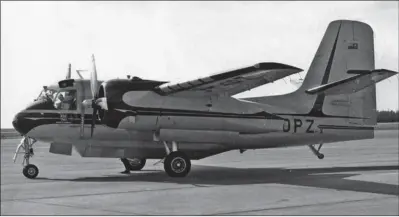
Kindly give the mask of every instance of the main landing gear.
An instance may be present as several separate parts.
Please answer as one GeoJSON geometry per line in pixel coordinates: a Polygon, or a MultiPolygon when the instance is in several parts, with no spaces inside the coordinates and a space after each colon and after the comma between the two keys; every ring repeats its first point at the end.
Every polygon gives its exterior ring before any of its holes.
{"type": "Polygon", "coordinates": [[[316,150],[315,145],[308,145],[308,146],[314,155],[316,155],[319,159],[323,159],[324,158],[324,154],[320,153],[320,150],[323,144],[321,143],[317,149],[316,150]]]}
{"type": "Polygon", "coordinates": [[[163,161],[164,165],[164,169],[167,174],[171,177],[185,177],[189,173],[191,168],[191,164],[190,160],[184,152],[178,151],[177,143],[176,142],[172,142],[172,150],[171,152],[166,142],[164,140],[164,144],[165,150],[167,155],[166,156],[161,162],[163,161]]]}
{"type": "Polygon", "coordinates": [[[129,169],[132,171],[138,171],[142,169],[144,167],[146,163],[146,159],[141,159],[137,158],[129,159],[129,158],[127,159],[129,163],[129,169]]]}
{"type": "Polygon", "coordinates": [[[29,163],[29,160],[34,154],[32,146],[36,141],[35,139],[24,136],[21,141],[17,148],[13,159],[15,164],[15,162],[18,154],[22,153],[24,154],[24,158],[22,163],[23,167],[23,171],[22,172],[24,176],[30,179],[32,179],[36,178],[39,173],[39,169],[34,165],[29,163]],[[19,152],[21,148],[23,148],[24,152],[19,152]]]}

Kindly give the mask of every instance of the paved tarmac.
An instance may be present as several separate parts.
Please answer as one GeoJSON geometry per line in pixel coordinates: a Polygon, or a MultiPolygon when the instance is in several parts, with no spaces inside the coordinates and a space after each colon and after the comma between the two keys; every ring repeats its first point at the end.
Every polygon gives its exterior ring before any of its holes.
{"type": "Polygon", "coordinates": [[[12,158],[19,139],[1,140],[1,215],[8,215],[398,215],[399,203],[398,172],[399,168],[398,149],[398,130],[376,131],[376,139],[328,144],[321,149],[325,156],[324,160],[317,159],[306,146],[289,148],[262,150],[249,150],[241,155],[238,151],[228,152],[198,161],[193,161],[193,167],[190,174],[185,178],[171,178],[166,175],[161,164],[153,166],[154,161],[148,161],[144,170],[127,175],[119,174],[124,167],[118,159],[83,158],[77,155],[71,156],[54,155],[48,152],[49,145],[41,143],[35,144],[35,155],[31,162],[39,167],[40,173],[37,179],[29,180],[22,175],[21,158],[14,165],[12,158]]]}

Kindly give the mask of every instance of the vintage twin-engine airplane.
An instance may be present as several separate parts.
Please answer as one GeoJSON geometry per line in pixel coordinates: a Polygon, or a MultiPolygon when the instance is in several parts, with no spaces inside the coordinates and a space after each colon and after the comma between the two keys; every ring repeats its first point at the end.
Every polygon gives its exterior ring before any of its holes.
{"type": "Polygon", "coordinates": [[[267,96],[237,99],[231,96],[255,87],[266,84],[302,71],[298,68],[280,63],[261,63],[251,66],[173,85],[160,81],[146,80],[135,77],[126,79],[114,79],[102,82],[98,81],[94,57],[90,80],[70,78],[60,81],[57,86],[49,86],[36,101],[15,116],[13,123],[14,128],[25,136],[20,146],[25,149],[23,174],[29,178],[35,178],[40,170],[28,162],[33,153],[32,144],[37,140],[51,143],[50,152],[60,154],[71,155],[73,146],[82,157],[128,158],[132,160],[132,170],[140,170],[144,165],[146,159],[162,159],[166,173],[173,177],[184,177],[189,173],[191,166],[190,159],[200,159],[226,151],[308,145],[314,154],[321,159],[325,156],[319,152],[323,143],[373,138],[376,121],[376,83],[398,73],[388,70],[374,68],[374,54],[373,31],[369,25],[357,21],[339,20],[330,23],[303,82],[299,89],[289,94],[274,96],[267,96]],[[56,92],[47,98],[45,91],[56,92]]]}

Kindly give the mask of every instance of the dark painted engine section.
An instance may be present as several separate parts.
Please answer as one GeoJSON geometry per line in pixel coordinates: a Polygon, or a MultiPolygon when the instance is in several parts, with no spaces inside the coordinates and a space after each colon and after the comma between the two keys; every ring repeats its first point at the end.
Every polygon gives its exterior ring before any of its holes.
{"type": "Polygon", "coordinates": [[[156,87],[167,82],[149,80],[145,80],[135,77],[132,79],[115,79],[109,80],[101,84],[99,91],[99,98],[106,97],[107,101],[108,110],[99,109],[99,116],[101,123],[109,127],[117,128],[121,120],[128,116],[133,116],[137,115],[135,107],[127,105],[123,100],[123,96],[126,92],[133,91],[154,91],[156,87]],[[115,109],[127,110],[129,111],[123,112],[115,109]]]}

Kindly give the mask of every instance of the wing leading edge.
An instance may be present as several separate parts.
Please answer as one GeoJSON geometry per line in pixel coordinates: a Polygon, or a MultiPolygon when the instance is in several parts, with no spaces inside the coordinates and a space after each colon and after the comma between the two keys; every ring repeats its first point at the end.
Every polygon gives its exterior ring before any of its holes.
{"type": "Polygon", "coordinates": [[[239,93],[280,79],[293,74],[300,72],[304,70],[284,64],[271,62],[267,62],[265,63],[259,63],[252,66],[216,74],[210,76],[175,84],[165,84],[157,88],[157,92],[163,95],[195,96],[224,95],[231,96],[239,93]]]}

